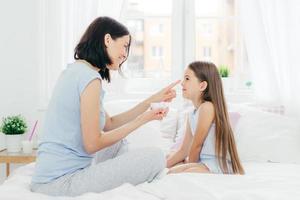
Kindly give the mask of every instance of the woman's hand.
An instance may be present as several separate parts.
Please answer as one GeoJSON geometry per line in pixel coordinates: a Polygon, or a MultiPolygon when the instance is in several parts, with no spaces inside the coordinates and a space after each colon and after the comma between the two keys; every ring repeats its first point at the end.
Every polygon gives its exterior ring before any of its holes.
{"type": "Polygon", "coordinates": [[[145,123],[146,123],[153,120],[161,120],[166,116],[168,112],[168,108],[164,109],[163,108],[159,108],[157,109],[152,109],[141,114],[140,117],[145,123]]]}
{"type": "Polygon", "coordinates": [[[174,87],[179,83],[180,83],[181,80],[177,80],[153,95],[148,99],[149,103],[158,102],[171,102],[173,98],[177,97],[176,96],[176,93],[174,89],[172,88],[174,87]]]}

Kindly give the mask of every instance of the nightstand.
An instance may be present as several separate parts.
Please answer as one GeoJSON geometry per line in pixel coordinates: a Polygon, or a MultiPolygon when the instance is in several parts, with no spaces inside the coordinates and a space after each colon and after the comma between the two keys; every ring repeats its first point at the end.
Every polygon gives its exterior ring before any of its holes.
{"type": "Polygon", "coordinates": [[[0,163],[6,163],[6,176],[8,177],[10,173],[10,164],[13,163],[23,163],[25,164],[33,162],[36,160],[36,154],[37,150],[32,150],[34,151],[30,154],[24,154],[21,150],[21,152],[12,153],[8,153],[6,150],[2,150],[1,152],[0,150],[0,163]]]}

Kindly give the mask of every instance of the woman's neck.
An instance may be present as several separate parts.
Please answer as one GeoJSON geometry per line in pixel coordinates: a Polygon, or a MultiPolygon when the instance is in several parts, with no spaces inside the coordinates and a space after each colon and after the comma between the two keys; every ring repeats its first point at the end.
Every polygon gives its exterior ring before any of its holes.
{"type": "Polygon", "coordinates": [[[84,63],[92,69],[98,72],[100,71],[100,69],[94,66],[87,61],[82,59],[78,59],[80,60],[75,60],[82,63],[84,63]]]}

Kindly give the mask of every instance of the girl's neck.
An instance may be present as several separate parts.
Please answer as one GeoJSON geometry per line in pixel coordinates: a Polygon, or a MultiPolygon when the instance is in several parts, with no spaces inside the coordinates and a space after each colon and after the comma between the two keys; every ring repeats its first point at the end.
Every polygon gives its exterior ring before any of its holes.
{"type": "Polygon", "coordinates": [[[202,100],[192,100],[192,102],[196,110],[198,110],[198,109],[203,102],[204,104],[204,101],[202,100]]]}

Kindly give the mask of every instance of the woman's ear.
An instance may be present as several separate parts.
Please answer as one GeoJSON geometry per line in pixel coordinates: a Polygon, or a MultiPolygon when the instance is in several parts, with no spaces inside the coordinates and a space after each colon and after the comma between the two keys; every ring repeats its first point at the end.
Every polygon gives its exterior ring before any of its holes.
{"type": "Polygon", "coordinates": [[[111,42],[111,38],[112,39],[110,34],[106,33],[108,34],[105,34],[104,39],[104,43],[107,48],[110,44],[111,42]]]}
{"type": "Polygon", "coordinates": [[[203,92],[208,86],[208,85],[207,81],[202,81],[200,84],[200,91],[203,92]]]}

